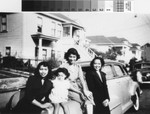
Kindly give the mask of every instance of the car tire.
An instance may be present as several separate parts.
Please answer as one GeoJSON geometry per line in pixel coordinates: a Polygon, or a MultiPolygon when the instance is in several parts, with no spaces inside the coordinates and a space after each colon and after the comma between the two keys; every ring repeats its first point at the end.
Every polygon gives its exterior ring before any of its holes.
{"type": "Polygon", "coordinates": [[[139,96],[137,92],[136,92],[134,96],[132,97],[133,105],[132,109],[133,107],[133,111],[138,111],[139,109],[139,96]]]}

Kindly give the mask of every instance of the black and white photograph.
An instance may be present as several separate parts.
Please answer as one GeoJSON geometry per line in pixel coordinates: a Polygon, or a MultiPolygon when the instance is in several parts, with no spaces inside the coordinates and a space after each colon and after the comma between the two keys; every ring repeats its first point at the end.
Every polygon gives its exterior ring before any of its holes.
{"type": "Polygon", "coordinates": [[[150,14],[149,1],[135,0],[75,0],[77,1],[49,0],[45,1],[39,0],[23,0],[11,2],[0,0],[0,114],[150,114],[150,62],[150,14]]]}

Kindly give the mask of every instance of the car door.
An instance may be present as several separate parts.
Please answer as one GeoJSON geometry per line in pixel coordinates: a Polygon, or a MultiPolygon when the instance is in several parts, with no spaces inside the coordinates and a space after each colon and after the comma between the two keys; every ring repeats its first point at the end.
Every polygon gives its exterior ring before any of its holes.
{"type": "Polygon", "coordinates": [[[130,99],[131,97],[129,91],[130,86],[129,88],[130,84],[130,78],[124,70],[122,65],[118,64],[114,64],[114,66],[113,67],[116,74],[115,77],[116,77],[118,81],[117,82],[121,88],[121,90],[119,90],[122,94],[122,110],[126,110],[129,105],[131,104],[131,100],[130,99]]]}
{"type": "Polygon", "coordinates": [[[105,65],[102,69],[103,72],[106,73],[106,76],[108,88],[110,99],[110,110],[114,110],[116,108],[114,107],[118,107],[123,101],[122,100],[123,95],[122,97],[121,87],[119,83],[118,84],[118,80],[115,76],[115,74],[111,64],[105,64],[105,65]]]}

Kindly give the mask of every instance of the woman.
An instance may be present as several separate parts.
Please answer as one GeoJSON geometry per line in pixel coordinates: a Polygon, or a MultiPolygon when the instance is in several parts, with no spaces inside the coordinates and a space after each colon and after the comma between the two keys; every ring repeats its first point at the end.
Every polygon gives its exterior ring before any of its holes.
{"type": "Polygon", "coordinates": [[[70,48],[65,54],[65,56],[64,59],[65,57],[66,61],[68,61],[60,66],[66,68],[69,72],[70,74],[69,79],[71,83],[71,87],[72,86],[76,89],[82,92],[89,100],[88,99],[86,103],[85,100],[81,99],[80,95],[74,92],[70,91],[69,93],[69,97],[70,99],[75,101],[81,104],[82,107],[84,104],[88,104],[86,110],[88,114],[92,114],[92,103],[88,101],[91,100],[92,102],[93,98],[92,100],[92,94],[87,88],[84,78],[83,73],[81,67],[81,66],[76,63],[77,61],[80,57],[80,56],[75,48],[70,48]]]}
{"type": "Polygon", "coordinates": [[[48,79],[51,79],[51,69],[48,63],[46,62],[42,62],[40,63],[39,63],[35,71],[35,72],[34,76],[30,76],[28,79],[26,86],[25,96],[20,100],[16,107],[15,107],[13,112],[16,113],[23,114],[40,114],[42,111],[43,110],[50,107],[51,105],[48,95],[50,94],[52,87],[52,82],[48,79]]]}
{"type": "Polygon", "coordinates": [[[109,100],[110,100],[107,87],[105,73],[101,71],[101,69],[104,65],[104,61],[103,59],[99,57],[95,57],[91,62],[90,65],[91,69],[87,72],[86,77],[87,84],[89,89],[93,94],[95,105],[94,110],[94,114],[110,114],[109,105],[109,100]]]}

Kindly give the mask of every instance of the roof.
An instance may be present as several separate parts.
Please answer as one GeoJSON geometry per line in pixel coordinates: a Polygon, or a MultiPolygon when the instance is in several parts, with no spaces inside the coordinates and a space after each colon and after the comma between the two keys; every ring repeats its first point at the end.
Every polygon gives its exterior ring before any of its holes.
{"type": "Polygon", "coordinates": [[[71,23],[76,23],[76,24],[78,23],[64,15],[60,13],[50,13],[53,15],[63,19],[71,23]]]}
{"type": "Polygon", "coordinates": [[[85,28],[83,27],[75,21],[72,19],[71,19],[68,17],[60,13],[39,13],[37,14],[45,15],[46,16],[54,19],[60,21],[64,24],[70,24],[74,25],[78,27],[85,28]]]}
{"type": "Polygon", "coordinates": [[[140,46],[140,45],[136,43],[132,43],[132,47],[135,47],[140,46]]]}
{"type": "Polygon", "coordinates": [[[150,43],[146,43],[146,44],[142,46],[142,48],[145,47],[150,47],[150,43]]]}
{"type": "Polygon", "coordinates": [[[129,41],[124,38],[112,37],[98,36],[87,36],[86,38],[90,40],[92,42],[90,43],[97,44],[113,44],[111,45],[116,44],[124,44],[124,41],[129,41]]]}
{"type": "Polygon", "coordinates": [[[128,41],[124,38],[120,38],[114,37],[109,37],[107,38],[113,42],[113,43],[117,44],[121,44],[125,41],[128,41]]]}
{"type": "Polygon", "coordinates": [[[136,47],[140,46],[140,45],[136,43],[132,43],[131,46],[132,44],[131,50],[137,50],[138,48],[136,47]]]}
{"type": "Polygon", "coordinates": [[[98,44],[112,44],[112,42],[104,36],[87,36],[86,38],[90,40],[91,42],[89,43],[98,44]]]}

